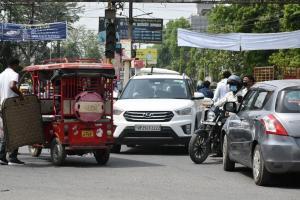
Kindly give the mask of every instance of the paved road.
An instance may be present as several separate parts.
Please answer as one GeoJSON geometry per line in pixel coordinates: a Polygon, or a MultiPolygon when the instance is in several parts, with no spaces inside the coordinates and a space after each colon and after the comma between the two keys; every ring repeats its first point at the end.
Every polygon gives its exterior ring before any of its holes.
{"type": "Polygon", "coordinates": [[[46,149],[39,158],[31,158],[28,154],[26,148],[22,148],[19,158],[26,162],[26,166],[0,166],[0,200],[55,200],[79,200],[87,199],[91,200],[95,199],[100,200],[154,200],[158,199],[169,200],[190,200],[194,199],[213,200],[217,199],[228,200],[260,200],[264,199],[281,200],[295,200],[300,198],[300,175],[292,175],[280,177],[277,183],[272,187],[259,187],[254,185],[251,175],[251,171],[246,168],[239,166],[235,172],[230,173],[222,171],[221,159],[217,158],[209,158],[203,165],[194,165],[182,147],[154,147],[150,148],[134,148],[130,149],[124,148],[122,154],[112,154],[108,165],[100,167],[96,165],[94,158],[90,156],[82,157],[73,156],[68,158],[64,167],[54,167],[49,161],[49,153],[46,149]]]}

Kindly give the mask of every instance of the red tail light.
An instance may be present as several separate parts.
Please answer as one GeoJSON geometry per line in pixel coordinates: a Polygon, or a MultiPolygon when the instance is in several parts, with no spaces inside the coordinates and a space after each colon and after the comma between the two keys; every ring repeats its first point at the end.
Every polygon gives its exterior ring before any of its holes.
{"type": "Polygon", "coordinates": [[[270,114],[261,119],[261,122],[264,124],[265,128],[265,133],[268,134],[273,134],[278,135],[287,136],[288,134],[284,127],[283,126],[279,121],[274,115],[270,114]]]}

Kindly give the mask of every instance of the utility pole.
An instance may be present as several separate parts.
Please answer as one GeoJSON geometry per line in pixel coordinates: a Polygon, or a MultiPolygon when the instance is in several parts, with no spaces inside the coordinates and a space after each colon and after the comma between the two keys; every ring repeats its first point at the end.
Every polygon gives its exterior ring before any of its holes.
{"type": "Polygon", "coordinates": [[[132,49],[133,32],[133,4],[132,0],[129,0],[129,15],[128,30],[128,37],[130,41],[131,45],[130,43],[130,58],[132,58],[132,51],[133,47],[132,49]]]}
{"type": "MultiPolygon", "coordinates": [[[[32,52],[32,42],[30,39],[29,44],[29,51],[28,56],[29,54],[29,59],[30,65],[33,65],[35,61],[34,56],[33,57],[34,51],[32,54],[31,50],[32,52]]],[[[34,22],[34,18],[35,12],[34,8],[35,4],[33,1],[31,4],[31,15],[30,24],[33,24],[34,22]]]]}
{"type": "Polygon", "coordinates": [[[129,11],[128,28],[128,37],[130,45],[130,54],[129,59],[124,62],[124,75],[123,86],[126,85],[130,78],[131,72],[131,64],[132,52],[132,48],[133,30],[133,1],[131,0],[129,0],[129,11]]]}

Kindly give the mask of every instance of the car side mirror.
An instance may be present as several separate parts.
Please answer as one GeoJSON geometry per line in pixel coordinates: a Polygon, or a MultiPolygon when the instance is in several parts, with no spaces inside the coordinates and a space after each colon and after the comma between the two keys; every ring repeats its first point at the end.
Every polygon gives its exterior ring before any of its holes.
{"type": "Polygon", "coordinates": [[[224,106],[223,105],[224,110],[228,112],[237,113],[237,104],[234,102],[226,102],[224,106]]]}
{"type": "Polygon", "coordinates": [[[204,99],[205,95],[204,97],[203,93],[198,92],[194,92],[194,94],[193,99],[196,100],[204,99]]]}

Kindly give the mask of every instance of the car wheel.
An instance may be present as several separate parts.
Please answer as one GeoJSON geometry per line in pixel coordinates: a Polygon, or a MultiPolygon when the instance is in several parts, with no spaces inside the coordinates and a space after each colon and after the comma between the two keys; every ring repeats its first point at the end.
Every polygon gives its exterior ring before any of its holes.
{"type": "Polygon", "coordinates": [[[55,138],[52,140],[51,147],[51,159],[53,164],[58,166],[62,165],[62,164],[64,161],[66,157],[66,152],[64,147],[59,141],[57,138],[55,138]]]}
{"type": "Polygon", "coordinates": [[[39,147],[28,146],[28,149],[32,157],[39,157],[42,151],[42,149],[43,148],[39,147]]]}
{"type": "Polygon", "coordinates": [[[268,184],[269,181],[271,177],[271,173],[267,171],[266,167],[265,169],[265,164],[261,153],[261,149],[259,145],[258,144],[255,148],[253,155],[252,164],[253,172],[253,176],[255,184],[258,185],[262,186],[268,184]]]}
{"type": "Polygon", "coordinates": [[[94,156],[96,160],[99,165],[104,165],[108,162],[110,155],[110,150],[108,149],[101,149],[99,150],[95,150],[94,152],[94,156]]]}
{"type": "Polygon", "coordinates": [[[234,162],[229,158],[228,141],[227,135],[225,134],[223,141],[223,168],[226,171],[233,171],[235,167],[235,162],[234,162]]]}
{"type": "Polygon", "coordinates": [[[111,148],[111,152],[114,153],[120,153],[121,151],[121,146],[122,145],[117,144],[113,145],[113,147],[111,148]]]}

